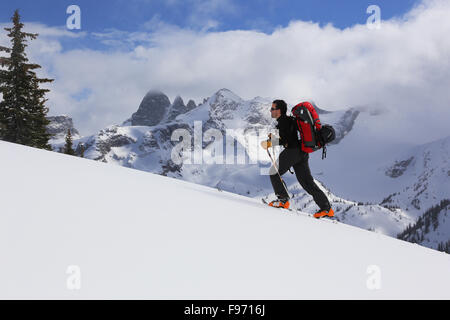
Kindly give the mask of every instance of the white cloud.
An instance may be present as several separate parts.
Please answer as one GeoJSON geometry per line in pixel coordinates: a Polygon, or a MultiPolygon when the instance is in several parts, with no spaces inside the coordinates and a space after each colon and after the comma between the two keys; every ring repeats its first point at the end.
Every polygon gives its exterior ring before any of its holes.
{"type": "MultiPolygon", "coordinates": [[[[43,36],[30,48],[35,61],[44,65],[50,76],[55,78],[49,103],[53,114],[66,113],[72,115],[83,134],[88,134],[112,123],[119,123],[135,112],[146,91],[156,87],[165,92],[172,100],[178,93],[185,99],[193,98],[198,102],[223,87],[229,88],[242,97],[270,96],[294,103],[306,98],[315,100],[320,107],[331,110],[354,106],[376,106],[390,111],[384,128],[380,128],[380,134],[395,135],[396,139],[421,143],[450,134],[448,127],[450,97],[448,90],[450,83],[450,2],[442,0],[425,1],[403,17],[381,22],[381,30],[369,30],[364,24],[341,30],[329,25],[323,27],[309,22],[293,21],[286,27],[277,29],[270,34],[253,31],[208,32],[200,29],[183,29],[168,25],[156,18],[149,32],[124,33],[117,30],[95,35],[101,40],[128,42],[129,51],[104,52],[89,50],[78,50],[63,52],[57,48],[45,53],[43,47],[57,40],[43,36]],[[78,101],[72,97],[87,87],[93,92],[84,100],[78,101]]],[[[211,11],[216,3],[211,1],[211,11]]]]}

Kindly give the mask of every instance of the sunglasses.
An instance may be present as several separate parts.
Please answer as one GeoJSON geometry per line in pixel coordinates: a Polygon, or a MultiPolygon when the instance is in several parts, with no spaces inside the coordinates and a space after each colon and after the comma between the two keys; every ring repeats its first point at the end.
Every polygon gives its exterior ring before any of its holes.
{"type": "Polygon", "coordinates": [[[271,108],[270,110],[272,111],[277,110],[279,109],[277,108],[271,108]]]}

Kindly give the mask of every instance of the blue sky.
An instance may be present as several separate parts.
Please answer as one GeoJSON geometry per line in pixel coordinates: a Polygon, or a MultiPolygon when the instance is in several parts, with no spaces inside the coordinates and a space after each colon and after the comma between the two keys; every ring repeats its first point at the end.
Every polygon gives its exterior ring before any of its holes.
{"type": "Polygon", "coordinates": [[[195,21],[207,18],[213,19],[218,23],[214,31],[242,29],[253,29],[257,28],[265,32],[271,32],[276,26],[285,26],[292,20],[298,20],[318,22],[322,25],[330,23],[341,29],[357,24],[364,24],[368,17],[366,10],[369,5],[376,4],[381,8],[382,19],[387,19],[404,14],[413,7],[417,0],[347,0],[343,1],[333,0],[303,0],[299,1],[285,0],[249,0],[245,1],[217,0],[118,0],[101,1],[81,0],[76,1],[58,0],[17,0],[15,1],[0,1],[0,22],[8,22],[15,8],[19,8],[24,20],[43,23],[49,26],[64,26],[67,17],[66,8],[73,3],[80,6],[82,13],[82,27],[84,31],[93,32],[100,32],[111,28],[127,31],[134,31],[142,29],[148,21],[155,17],[166,23],[184,28],[197,27],[195,21]]]}
{"type": "MultiPolygon", "coordinates": [[[[102,51],[119,50],[133,50],[136,45],[150,45],[136,39],[132,44],[111,45],[115,40],[128,38],[128,32],[151,32],[162,24],[176,26],[183,29],[202,30],[218,32],[233,30],[256,30],[269,34],[279,27],[285,27],[293,20],[311,21],[322,26],[331,23],[335,28],[344,29],[359,24],[365,24],[369,16],[367,9],[369,5],[375,4],[380,7],[382,20],[387,20],[408,12],[419,0],[343,0],[248,0],[244,1],[232,0],[116,0],[100,1],[80,0],[76,1],[68,0],[17,0],[17,1],[0,1],[0,23],[8,22],[14,10],[19,9],[23,22],[37,22],[50,27],[65,27],[68,16],[66,12],[69,5],[76,4],[81,8],[81,31],[86,35],[78,38],[61,39],[62,51],[88,48],[102,51]],[[125,32],[121,35],[114,33],[108,39],[109,45],[95,34],[112,32],[111,31],[125,32]]],[[[72,30],[75,34],[80,31],[72,30]]]]}

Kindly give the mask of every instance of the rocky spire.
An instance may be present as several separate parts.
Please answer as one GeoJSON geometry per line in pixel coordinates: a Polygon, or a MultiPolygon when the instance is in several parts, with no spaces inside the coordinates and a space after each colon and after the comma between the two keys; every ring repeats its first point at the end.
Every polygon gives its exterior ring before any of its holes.
{"type": "Polygon", "coordinates": [[[136,113],[132,114],[131,123],[134,126],[153,126],[159,123],[164,117],[167,111],[171,104],[167,96],[163,93],[155,90],[150,90],[143,99],[136,113]]]}

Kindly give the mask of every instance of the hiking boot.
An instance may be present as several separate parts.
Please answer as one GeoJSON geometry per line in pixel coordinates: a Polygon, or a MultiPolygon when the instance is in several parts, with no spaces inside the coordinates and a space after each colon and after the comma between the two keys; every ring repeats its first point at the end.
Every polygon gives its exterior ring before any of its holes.
{"type": "Polygon", "coordinates": [[[288,209],[290,204],[289,203],[288,199],[277,199],[279,200],[275,200],[269,203],[269,206],[273,207],[280,208],[288,209]]]}
{"type": "Polygon", "coordinates": [[[321,218],[326,216],[331,217],[335,216],[334,215],[334,213],[333,209],[329,208],[331,209],[325,210],[320,210],[314,214],[314,217],[317,218],[321,218]]]}

